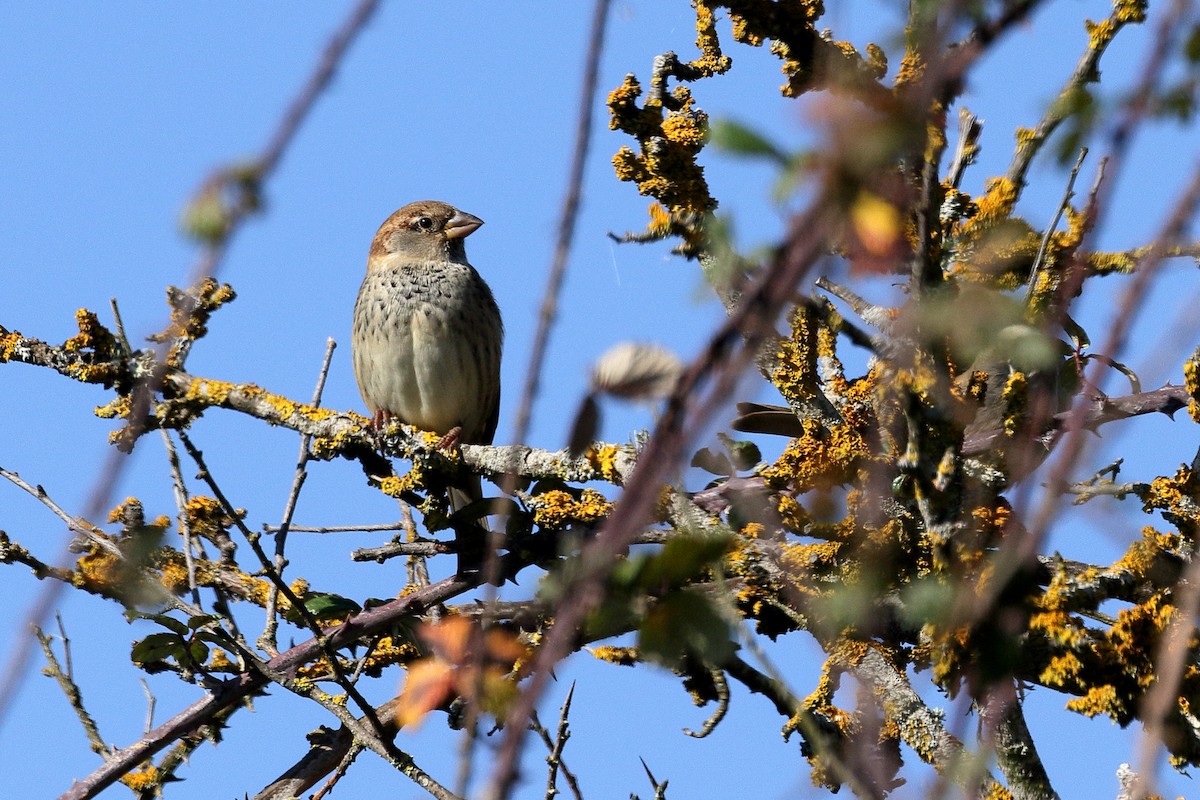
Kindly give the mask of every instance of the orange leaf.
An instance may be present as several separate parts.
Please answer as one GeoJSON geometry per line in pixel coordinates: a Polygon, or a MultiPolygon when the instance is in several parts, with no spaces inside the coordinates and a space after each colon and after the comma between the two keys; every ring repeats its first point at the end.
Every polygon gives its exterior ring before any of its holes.
{"type": "Polygon", "coordinates": [[[397,706],[396,719],[398,726],[402,728],[410,724],[419,724],[428,713],[448,703],[455,695],[455,669],[437,658],[421,659],[410,666],[397,706]]]}

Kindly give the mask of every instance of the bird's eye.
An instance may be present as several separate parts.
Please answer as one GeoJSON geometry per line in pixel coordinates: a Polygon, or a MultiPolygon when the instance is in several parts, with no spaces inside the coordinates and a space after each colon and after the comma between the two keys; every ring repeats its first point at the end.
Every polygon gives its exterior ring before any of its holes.
{"type": "Polygon", "coordinates": [[[427,216],[422,216],[416,219],[416,226],[422,230],[430,230],[433,226],[433,220],[427,216]]]}

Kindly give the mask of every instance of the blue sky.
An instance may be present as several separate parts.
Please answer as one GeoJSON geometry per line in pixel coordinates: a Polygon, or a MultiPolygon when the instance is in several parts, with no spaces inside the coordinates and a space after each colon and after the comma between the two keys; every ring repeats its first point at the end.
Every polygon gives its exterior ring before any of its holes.
{"type": "MultiPolygon", "coordinates": [[[[266,210],[237,236],[220,276],[240,297],[217,315],[187,364],[195,375],[254,383],[298,399],[310,397],[328,336],[339,341],[324,401],[335,408],[362,410],[348,360],[350,313],[373,231],[397,206],[421,197],[446,200],[487,222],[467,243],[471,259],[492,285],[508,326],[499,443],[507,443],[564,190],[590,3],[461,3],[387,3],[358,41],[266,189],[266,210]]],[[[131,339],[159,330],[165,320],[164,287],[186,281],[196,250],[177,232],[180,209],[211,169],[258,152],[349,3],[175,5],[66,3],[0,5],[0,120],[0,261],[7,277],[0,295],[0,324],[57,343],[73,333],[75,309],[89,307],[107,321],[109,297],[116,297],[131,339]]],[[[749,771],[759,797],[814,796],[795,741],[783,744],[774,712],[763,699],[736,692],[730,716],[707,741],[682,736],[705,718],[668,673],[603,666],[581,654],[562,666],[541,717],[549,724],[571,680],[578,680],[567,759],[589,797],[651,796],[639,755],[675,797],[716,798],[743,792],[749,771]]],[[[668,246],[615,246],[604,234],[643,226],[648,200],[613,177],[610,156],[625,140],[599,111],[576,244],[528,444],[561,447],[593,359],[621,339],[654,339],[690,358],[723,315],[691,264],[670,255],[668,246]]],[[[71,512],[83,509],[106,454],[110,423],[90,414],[110,396],[45,371],[13,364],[0,369],[0,466],[18,471],[71,512]]],[[[1105,3],[1060,0],[1042,11],[987,58],[965,98],[985,122],[983,153],[963,184],[970,192],[1008,165],[1014,126],[1033,124],[1077,59],[1084,40],[1081,18],[1105,16],[1105,3]]],[[[312,704],[276,691],[236,718],[223,746],[198,750],[170,795],[176,798],[231,797],[258,790],[304,752],[303,732],[334,721],[312,704]]],[[[65,596],[61,608],[85,698],[107,740],[123,746],[140,734],[146,702],[127,645],[148,631],[124,624],[115,608],[88,597],[65,596]]],[[[62,695],[33,665],[0,734],[0,758],[24,762],[6,781],[13,797],[55,796],[97,765],[62,695]]],[[[213,470],[254,527],[279,520],[292,478],[297,437],[230,413],[212,412],[192,429],[213,470]]],[[[1131,758],[1131,737],[1108,722],[1061,713],[1064,696],[1040,689],[1029,696],[1030,725],[1064,797],[1114,796],[1116,765],[1131,758]]],[[[1197,160],[1195,133],[1158,124],[1139,138],[1101,242],[1116,249],[1144,243],[1197,160]]],[[[713,115],[746,121],[792,149],[819,141],[810,105],[780,99],[778,63],[768,53],[728,43],[735,70],[696,87],[697,103],[713,115]]],[[[615,0],[600,81],[602,95],[631,70],[645,79],[655,53],[692,53],[692,14],[687,2],[615,0]]],[[[1178,374],[1178,359],[1196,345],[1194,266],[1172,264],[1134,332],[1144,343],[1128,358],[1152,386],[1178,374]]],[[[706,150],[708,178],[744,249],[771,242],[781,233],[787,213],[771,203],[769,169],[706,150]]],[[[358,596],[388,596],[400,588],[401,565],[351,565],[345,553],[381,540],[367,535],[292,537],[293,573],[358,596]]],[[[296,516],[302,524],[392,521],[398,516],[392,502],[365,486],[354,464],[314,464],[296,516]]],[[[1183,419],[1139,421],[1125,436],[1112,430],[1089,459],[1097,467],[1122,454],[1131,480],[1191,459],[1198,439],[1183,419]]],[[[1052,545],[1072,557],[1111,560],[1148,520],[1110,502],[1055,530],[1052,545]]],[[[45,558],[61,551],[67,535],[45,508],[10,485],[0,483],[0,527],[45,558]]],[[[138,495],[151,516],[175,510],[161,442],[149,436],[139,446],[115,496],[138,495]]],[[[437,716],[397,743],[444,782],[451,782],[458,741],[437,716]]],[[[897,21],[888,4],[862,2],[832,7],[824,22],[861,46],[897,21]]],[[[20,568],[0,571],[1,640],[11,647],[39,584],[20,568]]],[[[812,644],[796,635],[769,652],[799,693],[809,692],[822,657],[812,644]]],[[[1065,172],[1042,158],[1022,208],[1036,224],[1051,218],[1065,181],[1065,172]]],[[[1132,82],[1148,35],[1135,29],[1119,36],[1102,71],[1115,90],[1132,82]]],[[[198,690],[151,677],[159,723],[195,698],[198,690]]],[[[390,771],[367,753],[336,796],[366,795],[390,771]]],[[[645,408],[607,413],[602,437],[621,442],[652,421],[645,408]]],[[[1099,343],[1121,282],[1113,278],[1080,319],[1099,343]]],[[[540,797],[545,773],[534,747],[521,797],[540,797]]],[[[1165,793],[1193,793],[1190,782],[1164,770],[1165,793]]],[[[748,378],[738,399],[771,399],[771,392],[748,378]]],[[[380,702],[397,688],[385,678],[371,689],[380,702]]],[[[889,281],[863,291],[895,297],[889,281]]],[[[397,796],[421,796],[399,777],[397,796]]],[[[896,796],[921,797],[917,780],[896,796]]]]}

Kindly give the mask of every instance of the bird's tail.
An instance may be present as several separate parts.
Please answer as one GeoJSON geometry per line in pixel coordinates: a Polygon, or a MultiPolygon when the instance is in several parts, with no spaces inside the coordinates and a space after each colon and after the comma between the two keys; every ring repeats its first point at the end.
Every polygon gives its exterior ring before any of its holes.
{"type": "Polygon", "coordinates": [[[484,499],[481,478],[477,475],[469,475],[450,488],[448,494],[458,560],[458,576],[462,577],[480,574],[485,560],[489,536],[488,515],[476,516],[472,513],[460,516],[460,512],[484,499]]]}

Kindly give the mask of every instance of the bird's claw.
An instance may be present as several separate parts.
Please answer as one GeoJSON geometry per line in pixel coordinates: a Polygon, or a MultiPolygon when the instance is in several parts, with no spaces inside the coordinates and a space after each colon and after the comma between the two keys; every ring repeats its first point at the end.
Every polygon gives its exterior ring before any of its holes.
{"type": "Polygon", "coordinates": [[[436,444],[436,448],[440,450],[451,450],[458,447],[460,437],[462,430],[462,426],[455,426],[442,437],[436,444]]]}

